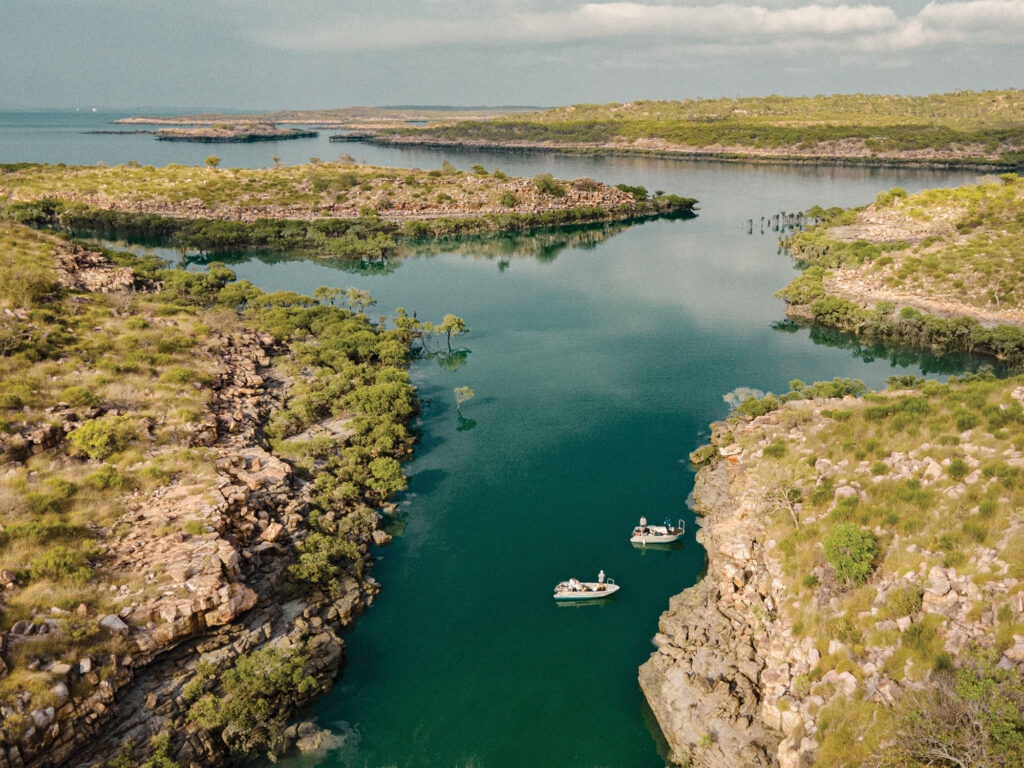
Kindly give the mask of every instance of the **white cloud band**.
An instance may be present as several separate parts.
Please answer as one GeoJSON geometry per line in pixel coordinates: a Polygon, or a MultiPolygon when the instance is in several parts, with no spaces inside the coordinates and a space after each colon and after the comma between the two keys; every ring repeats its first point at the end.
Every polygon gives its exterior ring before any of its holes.
{"type": "Polygon", "coordinates": [[[631,2],[584,3],[559,11],[516,11],[502,3],[486,17],[399,16],[385,19],[360,17],[320,19],[317,24],[294,26],[283,24],[274,31],[253,31],[250,36],[262,43],[289,50],[326,51],[361,51],[448,45],[529,45],[640,38],[680,44],[789,47],[802,50],[824,47],[857,51],[897,51],[938,47],[951,44],[1018,44],[1024,37],[1024,0],[965,0],[961,2],[930,2],[914,14],[901,17],[889,6],[868,4],[827,6],[818,4],[776,8],[732,2],[713,5],[678,5],[631,2]]]}

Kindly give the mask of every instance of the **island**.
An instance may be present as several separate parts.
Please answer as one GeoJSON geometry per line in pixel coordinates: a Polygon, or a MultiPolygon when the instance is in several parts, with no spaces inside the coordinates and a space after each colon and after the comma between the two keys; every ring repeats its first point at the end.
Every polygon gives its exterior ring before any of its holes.
{"type": "Polygon", "coordinates": [[[690,457],[705,464],[697,473],[694,500],[709,561],[705,578],[673,599],[659,621],[655,653],[639,670],[640,685],[669,744],[674,762],[701,768],[731,768],[854,765],[1016,765],[1020,762],[1024,727],[1024,522],[1019,512],[1024,492],[1024,377],[1000,380],[988,373],[940,383],[906,376],[892,378],[886,391],[866,393],[861,383],[842,379],[808,386],[796,380],[786,394],[747,398],[726,421],[711,424],[711,442],[690,457]]]}
{"type": "Polygon", "coordinates": [[[399,240],[432,238],[461,233],[508,231],[567,224],[625,220],[668,215],[692,216],[697,200],[629,185],[610,186],[587,178],[561,181],[543,173],[532,179],[509,177],[498,169],[489,171],[479,164],[466,173],[446,162],[442,168],[426,171],[316,161],[305,165],[252,169],[219,169],[217,157],[210,157],[206,168],[174,165],[163,168],[141,167],[135,164],[114,167],[23,164],[0,166],[0,205],[7,218],[37,226],[62,227],[69,230],[119,233],[162,238],[178,246],[212,250],[247,247],[299,250],[326,256],[378,256],[394,251],[399,240]]]}
{"type": "Polygon", "coordinates": [[[1024,90],[966,91],[928,96],[850,95],[644,101],[600,105],[582,104],[523,114],[511,114],[488,120],[453,121],[417,128],[405,126],[381,132],[371,141],[382,144],[564,152],[588,154],[631,154],[738,162],[840,164],[883,166],[968,167],[986,169],[1010,169],[1024,165],[1024,90]]]}
{"type": "Polygon", "coordinates": [[[319,135],[317,131],[292,128],[281,128],[272,122],[246,122],[220,122],[183,128],[163,128],[155,132],[156,139],[160,141],[168,141],[210,143],[238,143],[313,138],[319,135]]]}
{"type": "Polygon", "coordinates": [[[1024,354],[1024,284],[1021,277],[1024,264],[1024,181],[1014,172],[953,189],[937,189],[909,195],[901,187],[879,194],[872,204],[855,209],[813,207],[804,214],[817,223],[782,240],[805,271],[780,292],[790,316],[890,344],[943,351],[984,353],[1005,361],[1019,361],[1024,354]]]}

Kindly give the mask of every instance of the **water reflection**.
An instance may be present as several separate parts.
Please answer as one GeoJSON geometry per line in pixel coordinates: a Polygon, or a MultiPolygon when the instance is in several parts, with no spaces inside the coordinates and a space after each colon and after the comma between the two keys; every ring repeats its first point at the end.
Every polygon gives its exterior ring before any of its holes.
{"type": "Polygon", "coordinates": [[[542,263],[551,263],[563,252],[569,249],[591,250],[615,236],[638,224],[653,221],[679,221],[697,218],[693,212],[676,212],[612,221],[529,229],[520,231],[453,235],[436,238],[399,239],[395,249],[387,255],[369,258],[349,258],[327,257],[305,252],[259,250],[229,250],[206,251],[182,248],[166,240],[140,237],[118,232],[75,231],[73,237],[95,241],[109,248],[153,253],[179,267],[206,266],[214,262],[232,265],[256,260],[268,266],[293,261],[313,261],[336,270],[363,276],[391,275],[406,259],[452,254],[470,257],[476,260],[496,260],[499,272],[507,271],[513,258],[529,258],[542,263]]]}
{"type": "MultiPolygon", "coordinates": [[[[893,368],[920,368],[921,375],[941,375],[945,376],[984,371],[991,371],[1001,378],[1020,372],[1020,367],[988,357],[963,353],[940,354],[932,351],[901,347],[894,347],[880,343],[864,342],[852,334],[818,326],[810,325],[809,338],[816,345],[848,350],[852,356],[865,362],[888,361],[893,368]]],[[[790,321],[773,325],[776,330],[789,333],[802,328],[801,324],[790,321]]]]}

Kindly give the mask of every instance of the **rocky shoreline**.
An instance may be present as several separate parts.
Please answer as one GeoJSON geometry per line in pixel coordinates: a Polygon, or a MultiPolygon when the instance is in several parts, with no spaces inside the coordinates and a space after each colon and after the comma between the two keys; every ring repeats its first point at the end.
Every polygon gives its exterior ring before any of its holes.
{"type": "Polygon", "coordinates": [[[749,503],[730,495],[739,466],[722,459],[698,472],[694,493],[695,508],[702,517],[697,537],[708,553],[708,568],[703,580],[671,599],[669,609],[662,615],[654,642],[658,649],[639,671],[639,684],[669,744],[673,760],[680,764],[734,768],[773,766],[781,736],[761,719],[761,677],[765,664],[768,635],[749,606],[760,605],[767,611],[774,610],[776,583],[762,549],[763,534],[749,503]]]}
{"type": "MultiPolygon", "coordinates": [[[[22,644],[35,648],[42,634],[60,637],[68,621],[96,621],[114,644],[112,653],[97,649],[71,663],[41,655],[28,668],[49,676],[52,686],[42,707],[26,691],[0,707],[0,768],[102,768],[116,755],[127,754],[135,765],[158,750],[181,766],[213,766],[238,762],[228,728],[221,733],[198,727],[189,715],[196,695],[219,692],[221,676],[198,677],[198,669],[229,669],[241,658],[267,649],[305,659],[303,673],[315,683],[274,699],[275,713],[291,718],[334,685],[344,661],[344,634],[372,603],[380,588],[370,574],[370,547],[389,543],[379,510],[364,509],[353,515],[347,535],[367,565],[343,571],[331,587],[291,579],[287,573],[298,547],[310,533],[313,485],[271,452],[263,431],[272,415],[285,405],[292,382],[274,361],[289,351],[269,333],[238,328],[211,333],[197,353],[217,362],[206,412],[188,427],[183,444],[206,453],[215,471],[214,479],[182,476],[148,493],[134,491],[125,502],[128,511],[113,526],[121,532],[105,544],[104,570],[111,582],[145,575],[161,588],[133,591],[123,585],[115,596],[126,605],[117,613],[97,617],[84,603],[75,610],[53,609],[45,621],[19,621],[0,637],[0,651],[9,658],[22,644]]],[[[118,413],[102,405],[81,409],[62,404],[51,412],[58,425],[11,436],[0,447],[0,466],[10,469],[32,456],[63,446],[65,436],[87,420],[118,413]]],[[[58,273],[67,287],[98,292],[153,289],[135,279],[131,269],[112,266],[102,257],[73,246],[58,259],[58,273]]],[[[309,723],[286,729],[284,747],[316,748],[328,735],[309,723]]],[[[331,423],[311,428],[310,433],[336,434],[331,423]]],[[[5,570],[6,589],[14,589],[16,576],[5,570]]],[[[8,674],[7,666],[0,660],[0,679],[8,674]]]]}
{"type": "Polygon", "coordinates": [[[482,139],[457,140],[378,133],[362,141],[382,146],[424,146],[443,149],[471,149],[475,151],[559,153],[581,155],[642,156],[663,159],[714,161],[732,163],[829,166],[856,166],[884,168],[917,168],[950,170],[967,169],[982,171],[1004,171],[1017,166],[999,160],[995,157],[977,156],[932,150],[878,153],[869,150],[859,142],[857,146],[841,146],[805,149],[796,147],[777,149],[736,146],[693,147],[677,145],[658,139],[643,139],[635,142],[571,143],[517,141],[501,141],[482,139]]]}
{"type": "MultiPolygon", "coordinates": [[[[999,668],[1019,674],[1024,662],[1024,599],[1010,542],[1022,541],[1024,522],[1013,517],[988,542],[961,558],[942,554],[943,539],[913,538],[914,527],[870,527],[880,546],[873,573],[860,588],[841,582],[821,552],[820,529],[848,510],[878,498],[870,488],[890,481],[953,505],[998,484],[983,474],[981,461],[1001,456],[1008,467],[1024,467],[1024,454],[1010,445],[993,449],[982,429],[961,433],[959,458],[952,462],[937,445],[925,442],[913,450],[895,450],[875,464],[823,458],[818,440],[830,441],[835,424],[871,411],[869,403],[904,403],[914,392],[894,390],[866,396],[793,401],[765,415],[712,424],[711,450],[696,450],[690,460],[710,461],[697,472],[693,505],[700,519],[697,537],[708,553],[706,576],[673,599],[659,621],[653,656],[639,668],[639,683],[678,764],[697,768],[798,767],[833,763],[838,748],[828,738],[863,740],[869,727],[900,721],[901,701],[936,686],[942,673],[979,649],[988,649],[999,668]],[[802,467],[804,488],[777,462],[781,451],[802,467]],[[797,581],[787,557],[809,560],[797,581]],[[790,482],[805,501],[785,503],[790,482]],[[967,476],[949,471],[960,460],[967,476]],[[795,539],[778,541],[792,525],[795,539]],[[927,650],[920,667],[912,654],[927,650]]],[[[875,756],[899,739],[892,725],[871,737],[875,756]]],[[[1024,403],[1024,387],[1009,384],[1003,390],[1013,403],[1024,403]]],[[[937,513],[937,522],[956,541],[947,511],[937,513]]]]}

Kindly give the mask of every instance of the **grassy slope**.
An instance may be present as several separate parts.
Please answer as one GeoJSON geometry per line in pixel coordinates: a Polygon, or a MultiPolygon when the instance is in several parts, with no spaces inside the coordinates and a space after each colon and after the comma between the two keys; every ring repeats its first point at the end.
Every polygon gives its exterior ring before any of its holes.
{"type": "Polygon", "coordinates": [[[910,159],[998,160],[1004,152],[1006,163],[1020,162],[1019,154],[1024,147],[1024,92],[1012,90],[943,94],[921,97],[846,95],[789,98],[779,97],[651,102],[646,101],[601,105],[576,105],[523,115],[512,115],[485,122],[467,122],[398,132],[405,138],[421,135],[451,141],[549,142],[553,144],[628,145],[635,142],[638,149],[706,149],[741,152],[745,149],[809,155],[905,156],[910,159]]]}
{"type": "Polygon", "coordinates": [[[875,204],[854,210],[810,211],[824,219],[817,226],[788,238],[786,243],[807,271],[779,293],[787,302],[821,323],[871,336],[890,337],[923,346],[967,350],[975,348],[1003,356],[1020,355],[1022,338],[1018,329],[1024,319],[1024,183],[1011,173],[999,180],[952,189],[931,190],[910,196],[898,189],[879,195],[875,204]],[[979,320],[996,328],[981,328],[979,320]]]}
{"type": "MultiPolygon", "coordinates": [[[[908,378],[893,383],[892,391],[856,398],[807,400],[779,409],[777,399],[745,402],[722,443],[735,439],[749,457],[742,482],[762,497],[767,523],[767,555],[781,560],[784,599],[769,620],[792,634],[789,642],[806,662],[793,665],[784,694],[770,694],[770,706],[781,711],[809,711],[817,727],[818,765],[920,765],[912,760],[902,762],[898,747],[911,715],[913,697],[890,709],[870,692],[892,680],[903,693],[934,688],[939,675],[967,659],[974,643],[1002,655],[1024,634],[1024,612],[1018,596],[1024,589],[1024,413],[1022,379],[979,378],[945,384],[908,378]],[[869,531],[878,546],[866,579],[849,584],[838,578],[825,554],[824,543],[842,523],[869,531]],[[954,569],[954,600],[923,595],[935,567],[954,569]],[[851,673],[858,683],[855,696],[836,695],[837,685],[821,680],[831,670],[851,673]],[[793,511],[778,500],[786,494],[801,501],[793,511]]],[[[1018,709],[1024,698],[1012,700],[1010,733],[1014,746],[987,746],[1010,761],[984,764],[1009,765],[1024,754],[1024,713],[1018,709]]],[[[803,398],[823,392],[805,391],[792,397],[803,398]]],[[[944,734],[951,741],[964,734],[944,734]]]]}

